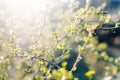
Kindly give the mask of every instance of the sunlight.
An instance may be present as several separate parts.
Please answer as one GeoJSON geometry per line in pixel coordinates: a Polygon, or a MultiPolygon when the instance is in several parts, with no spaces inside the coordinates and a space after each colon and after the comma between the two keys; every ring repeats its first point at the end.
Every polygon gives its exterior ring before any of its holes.
{"type": "Polygon", "coordinates": [[[48,8],[48,5],[54,0],[2,0],[2,2],[0,2],[0,4],[3,4],[4,8],[4,13],[6,13],[2,16],[4,16],[4,19],[2,20],[6,21],[7,29],[11,32],[18,31],[19,33],[20,28],[23,33],[23,31],[26,32],[27,30],[26,36],[28,32],[28,34],[30,34],[30,30],[31,32],[33,26],[39,27],[37,26],[42,25],[43,22],[44,24],[44,16],[49,15],[47,12],[48,8]]]}
{"type": "Polygon", "coordinates": [[[25,10],[44,10],[46,7],[46,5],[48,1],[46,0],[10,0],[10,2],[9,0],[10,4],[12,7],[13,8],[16,10],[24,11],[25,10]]]}
{"type": "Polygon", "coordinates": [[[30,17],[31,16],[32,18],[32,15],[36,15],[36,13],[39,13],[44,14],[47,10],[48,7],[46,6],[48,5],[50,1],[46,0],[6,0],[6,2],[5,3],[10,13],[14,15],[15,17],[15,15],[25,17],[23,16],[28,17],[26,16],[30,17]]]}

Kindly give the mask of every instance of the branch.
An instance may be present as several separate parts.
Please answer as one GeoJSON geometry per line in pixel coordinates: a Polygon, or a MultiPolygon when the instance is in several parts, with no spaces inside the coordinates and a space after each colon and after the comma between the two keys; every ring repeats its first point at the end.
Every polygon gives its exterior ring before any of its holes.
{"type": "MultiPolygon", "coordinates": [[[[70,71],[71,72],[75,71],[74,70],[74,66],[75,68],[78,62],[79,62],[81,57],[80,58],[81,54],[80,52],[79,52],[76,60],[73,66],[70,71]]],[[[87,43],[86,41],[83,45],[83,47],[84,49],[87,43]]]]}
{"type": "Polygon", "coordinates": [[[68,36],[69,32],[66,32],[63,37],[58,40],[59,43],[61,41],[68,36]]]}
{"type": "Polygon", "coordinates": [[[91,2],[91,0],[84,0],[86,1],[85,10],[88,10],[90,6],[91,2]]]}
{"type": "Polygon", "coordinates": [[[39,68],[38,66],[38,69],[34,72],[33,76],[33,80],[37,80],[35,78],[37,74],[39,71],[40,66],[39,68]]]}
{"type": "MultiPolygon", "coordinates": [[[[49,63],[49,64],[54,66],[58,68],[60,68],[60,66],[55,63],[54,62],[42,57],[34,57],[36,56],[32,57],[33,60],[33,58],[42,60],[49,63]]],[[[17,57],[24,58],[29,56],[15,56],[13,57],[17,57]]]]}
{"type": "Polygon", "coordinates": [[[52,65],[51,64],[47,72],[43,78],[43,80],[47,80],[46,79],[48,75],[52,69],[52,65]]]}
{"type": "Polygon", "coordinates": [[[39,57],[39,59],[40,59],[47,62],[51,65],[56,66],[54,67],[60,68],[60,66],[53,62],[45,58],[39,57]]]}
{"type": "Polygon", "coordinates": [[[107,5],[107,1],[105,0],[104,3],[103,3],[96,9],[99,11],[103,10],[106,6],[107,5]]]}
{"type": "Polygon", "coordinates": [[[96,30],[109,30],[120,29],[120,28],[113,27],[109,27],[107,28],[96,28],[96,30]]]}

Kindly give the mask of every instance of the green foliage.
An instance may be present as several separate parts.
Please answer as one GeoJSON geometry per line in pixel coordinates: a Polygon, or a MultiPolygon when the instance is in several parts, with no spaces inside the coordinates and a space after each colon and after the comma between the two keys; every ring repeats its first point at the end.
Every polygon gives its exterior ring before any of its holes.
{"type": "Polygon", "coordinates": [[[116,23],[115,27],[118,28],[120,27],[120,22],[116,23]]]}
{"type": "MultiPolygon", "coordinates": [[[[6,54],[8,56],[1,56],[0,59],[0,80],[8,80],[11,75],[8,73],[17,69],[18,70],[17,78],[21,78],[21,80],[27,79],[27,76],[31,74],[33,74],[31,79],[29,76],[28,80],[30,79],[30,80],[34,79],[37,80],[41,80],[45,79],[47,80],[51,79],[60,80],[76,80],[76,79],[73,73],[78,70],[78,67],[80,67],[76,65],[83,59],[88,66],[89,71],[84,74],[87,77],[92,80],[93,76],[96,74],[95,67],[94,67],[98,60],[101,58],[105,61],[107,61],[113,65],[115,59],[111,57],[109,57],[105,51],[105,48],[108,46],[106,45],[108,44],[104,43],[99,44],[96,37],[93,36],[94,29],[100,27],[101,22],[110,23],[112,22],[111,16],[109,15],[107,11],[98,11],[97,8],[91,7],[88,10],[81,8],[77,11],[75,15],[76,17],[68,26],[61,30],[61,33],[53,32],[51,38],[53,41],[48,42],[42,41],[42,43],[46,43],[41,49],[40,45],[41,47],[41,42],[40,44],[38,39],[38,41],[36,41],[37,37],[34,37],[33,42],[34,43],[28,47],[31,47],[27,50],[25,50],[21,48],[18,45],[16,41],[16,33],[14,33],[10,34],[8,39],[2,40],[2,42],[0,45],[0,46],[5,47],[3,50],[2,54],[6,54]],[[70,53],[72,50],[79,54],[77,54],[77,58],[75,58],[75,61],[70,70],[67,69],[68,62],[65,61],[65,59],[69,58],[70,54],[70,53]],[[94,24],[88,23],[90,21],[98,21],[94,24]],[[77,43],[75,46],[71,44],[75,42],[77,43]],[[58,51],[59,51],[59,53],[55,53],[58,51]],[[58,35],[61,34],[62,34],[62,36],[58,35]],[[58,64],[61,63],[61,65],[58,64]]],[[[113,68],[114,73],[117,73],[118,69],[120,69],[120,65],[118,65],[114,67],[113,68]]],[[[116,27],[119,27],[120,24],[118,23],[117,22],[116,27]]],[[[106,71],[109,71],[109,69],[110,68],[106,67],[106,71]]]]}

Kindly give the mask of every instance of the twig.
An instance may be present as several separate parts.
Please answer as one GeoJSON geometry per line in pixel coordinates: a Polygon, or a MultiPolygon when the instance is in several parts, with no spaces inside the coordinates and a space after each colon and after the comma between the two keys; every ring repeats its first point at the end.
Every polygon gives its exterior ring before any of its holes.
{"type": "Polygon", "coordinates": [[[91,0],[86,0],[86,3],[85,10],[88,10],[91,3],[91,0]]]}
{"type": "Polygon", "coordinates": [[[35,78],[36,75],[39,71],[40,66],[39,68],[38,66],[38,68],[33,75],[33,80],[37,80],[35,78]]]}
{"type": "Polygon", "coordinates": [[[112,27],[108,27],[110,28],[96,28],[96,30],[109,30],[120,29],[120,28],[112,27]]]}
{"type": "Polygon", "coordinates": [[[60,66],[53,62],[45,58],[38,58],[40,59],[47,62],[51,65],[56,66],[54,67],[60,68],[60,66]]]}
{"type": "Polygon", "coordinates": [[[59,43],[61,41],[68,36],[69,32],[66,32],[63,37],[58,40],[59,43]]]}
{"type": "Polygon", "coordinates": [[[46,78],[52,69],[52,65],[51,64],[47,72],[43,78],[43,80],[46,80],[46,78]]]}
{"type": "MultiPolygon", "coordinates": [[[[80,60],[81,53],[79,52],[76,60],[73,66],[69,72],[72,72],[74,70],[74,66],[75,68],[77,64],[80,60]]],[[[87,43],[86,41],[83,45],[83,47],[84,49],[87,43]]]]}
{"type": "Polygon", "coordinates": [[[38,37],[35,41],[34,39],[35,43],[33,44],[37,45],[42,35],[42,31],[44,30],[44,27],[40,29],[40,34],[39,32],[38,37]]]}
{"type": "MultiPolygon", "coordinates": [[[[60,66],[53,62],[45,58],[41,57],[34,57],[36,56],[32,57],[33,60],[33,58],[42,60],[49,63],[49,64],[54,66],[58,68],[60,68],[60,66]]],[[[13,57],[17,57],[24,58],[29,56],[15,56],[13,57]]]]}
{"type": "Polygon", "coordinates": [[[106,6],[107,5],[107,1],[105,0],[104,3],[103,3],[96,9],[99,11],[103,10],[106,6]]]}

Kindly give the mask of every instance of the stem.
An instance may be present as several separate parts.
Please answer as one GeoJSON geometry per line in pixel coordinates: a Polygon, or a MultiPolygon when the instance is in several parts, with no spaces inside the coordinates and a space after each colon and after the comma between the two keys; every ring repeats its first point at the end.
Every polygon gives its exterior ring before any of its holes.
{"type": "MultiPolygon", "coordinates": [[[[74,66],[75,68],[77,64],[80,60],[80,57],[81,53],[79,52],[76,60],[73,66],[70,71],[71,72],[73,72],[74,68],[74,66]]],[[[83,45],[83,47],[84,49],[87,43],[86,41],[83,45]]]]}
{"type": "MultiPolygon", "coordinates": [[[[34,57],[36,56],[32,57],[33,58],[42,60],[49,63],[49,64],[54,66],[58,68],[59,68],[61,67],[52,61],[42,57],[34,57]]],[[[29,56],[15,56],[13,57],[17,57],[24,58],[29,56]]]]}
{"type": "Polygon", "coordinates": [[[52,65],[51,64],[47,72],[43,78],[43,80],[46,80],[46,78],[52,69],[52,65]]]}

